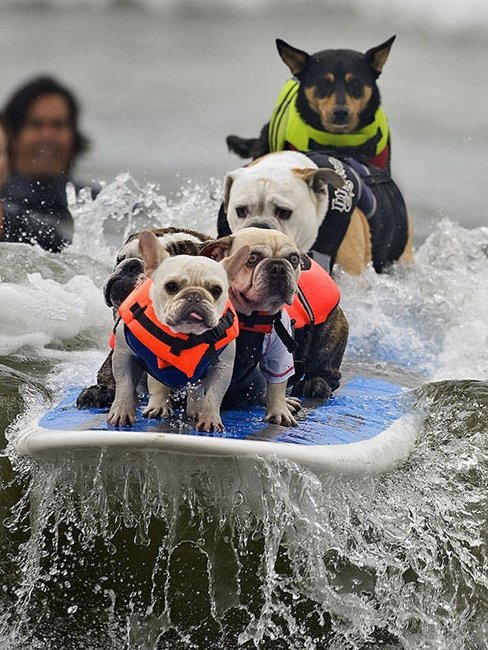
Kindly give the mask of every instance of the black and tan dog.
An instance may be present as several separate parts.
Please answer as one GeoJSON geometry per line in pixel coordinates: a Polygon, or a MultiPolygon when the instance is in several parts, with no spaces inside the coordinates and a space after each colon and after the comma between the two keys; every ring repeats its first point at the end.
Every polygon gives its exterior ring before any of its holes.
{"type": "Polygon", "coordinates": [[[244,158],[256,158],[270,152],[291,149],[299,151],[326,151],[361,159],[382,169],[388,167],[390,156],[390,138],[386,116],[381,106],[379,89],[376,81],[383,69],[395,38],[395,35],[384,43],[370,49],[364,54],[355,50],[341,49],[324,50],[310,55],[277,38],[276,44],[281,58],[289,68],[293,76],[284,86],[270,120],[263,128],[259,137],[247,139],[232,135],[226,137],[229,150],[244,158]]]}

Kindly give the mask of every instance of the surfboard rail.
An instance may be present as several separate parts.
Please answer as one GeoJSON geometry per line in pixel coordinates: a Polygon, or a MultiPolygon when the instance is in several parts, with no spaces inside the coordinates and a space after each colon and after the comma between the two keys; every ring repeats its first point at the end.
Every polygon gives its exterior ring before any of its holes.
{"type": "Polygon", "coordinates": [[[415,444],[417,427],[413,413],[404,408],[398,398],[404,391],[403,387],[393,383],[365,378],[356,378],[346,384],[339,394],[327,403],[306,408],[298,427],[288,428],[263,423],[262,412],[257,409],[224,413],[226,433],[208,434],[194,431],[188,423],[179,426],[141,419],[135,428],[112,428],[106,425],[106,413],[95,409],[90,412],[77,411],[74,407],[72,395],[23,431],[14,444],[18,454],[36,459],[55,459],[69,453],[86,457],[105,450],[112,454],[120,452],[179,454],[199,456],[275,459],[287,460],[318,471],[353,474],[364,473],[381,473],[389,470],[408,457],[415,444]]]}
{"type": "Polygon", "coordinates": [[[207,436],[190,436],[178,433],[115,431],[90,431],[76,432],[64,430],[48,430],[35,425],[25,430],[15,444],[19,454],[38,459],[58,456],[68,452],[82,453],[95,450],[128,450],[140,452],[154,452],[203,456],[221,456],[284,459],[316,470],[342,472],[355,474],[364,473],[381,473],[387,471],[407,458],[415,443],[415,427],[412,421],[412,414],[408,414],[394,422],[389,428],[372,438],[348,444],[305,446],[285,443],[223,438],[207,436]]]}

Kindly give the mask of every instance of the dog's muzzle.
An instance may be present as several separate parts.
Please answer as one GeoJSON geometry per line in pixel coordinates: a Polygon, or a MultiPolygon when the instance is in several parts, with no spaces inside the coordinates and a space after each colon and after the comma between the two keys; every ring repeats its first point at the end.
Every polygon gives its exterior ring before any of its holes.
{"type": "Polygon", "coordinates": [[[250,219],[246,223],[244,227],[254,227],[264,229],[277,229],[277,225],[273,223],[269,220],[264,219],[255,217],[250,219]]]}
{"type": "Polygon", "coordinates": [[[282,297],[285,303],[291,304],[296,290],[296,285],[294,272],[290,264],[287,260],[279,259],[271,259],[266,261],[265,269],[268,289],[271,292],[275,292],[282,297]]]}
{"type": "Polygon", "coordinates": [[[108,278],[103,288],[103,291],[106,304],[110,307],[118,307],[137,286],[144,277],[144,269],[142,261],[137,258],[129,258],[119,263],[112,274],[108,278]]]}

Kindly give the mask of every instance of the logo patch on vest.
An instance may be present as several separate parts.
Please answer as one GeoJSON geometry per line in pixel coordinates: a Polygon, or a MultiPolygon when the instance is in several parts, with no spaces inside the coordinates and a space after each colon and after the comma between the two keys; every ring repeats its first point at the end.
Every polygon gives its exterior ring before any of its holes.
{"type": "Polygon", "coordinates": [[[335,172],[344,180],[344,184],[342,188],[335,188],[331,203],[331,209],[341,212],[350,212],[351,210],[354,196],[354,187],[352,181],[348,180],[343,164],[337,158],[330,157],[329,160],[335,172]]]}

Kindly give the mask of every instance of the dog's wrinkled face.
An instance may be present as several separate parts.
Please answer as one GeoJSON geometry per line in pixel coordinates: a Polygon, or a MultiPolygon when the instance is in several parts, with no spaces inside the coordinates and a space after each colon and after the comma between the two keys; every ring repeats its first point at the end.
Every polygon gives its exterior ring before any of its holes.
{"type": "Polygon", "coordinates": [[[182,255],[175,257],[169,257],[164,260],[152,276],[153,284],[150,293],[156,315],[161,322],[167,325],[176,332],[199,334],[216,326],[223,312],[227,298],[228,286],[227,276],[224,267],[207,258],[182,255]]]}
{"type": "Polygon", "coordinates": [[[103,287],[103,291],[106,304],[116,310],[130,293],[142,283],[146,278],[143,265],[142,260],[137,257],[129,257],[119,262],[112,273],[107,279],[103,287]]]}
{"type": "Polygon", "coordinates": [[[343,179],[331,169],[318,169],[311,160],[301,153],[285,151],[273,153],[259,159],[249,166],[228,173],[225,178],[224,195],[224,206],[231,231],[236,232],[247,227],[255,227],[279,230],[293,239],[301,250],[309,250],[315,241],[321,224],[327,211],[329,203],[328,182],[338,188],[343,185],[343,179]]]}
{"type": "Polygon", "coordinates": [[[221,264],[209,258],[184,255],[171,257],[155,235],[149,231],[143,231],[139,237],[139,244],[143,259],[145,273],[154,281],[150,290],[150,295],[157,318],[177,333],[200,334],[216,326],[224,310],[228,295],[229,280],[247,259],[249,250],[247,247],[237,250],[235,254],[221,264]]]}
{"type": "Polygon", "coordinates": [[[249,314],[256,310],[274,313],[282,308],[284,304],[292,304],[297,288],[297,281],[302,269],[310,267],[310,260],[306,254],[300,252],[294,241],[282,233],[275,230],[267,230],[259,228],[246,228],[232,235],[207,244],[201,253],[219,261],[248,245],[249,254],[246,262],[230,283],[229,296],[235,308],[243,314],[249,314]]]}
{"type": "MultiPolygon", "coordinates": [[[[373,94],[377,95],[376,78],[380,75],[395,37],[363,53],[353,50],[324,50],[311,55],[299,50],[278,39],[277,45],[280,56],[295,76],[300,79],[303,95],[310,110],[304,117],[314,127],[333,133],[352,133],[363,126],[361,119],[369,104],[373,94]]],[[[303,103],[298,109],[302,112],[307,108],[303,103]]]]}

